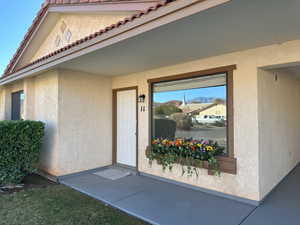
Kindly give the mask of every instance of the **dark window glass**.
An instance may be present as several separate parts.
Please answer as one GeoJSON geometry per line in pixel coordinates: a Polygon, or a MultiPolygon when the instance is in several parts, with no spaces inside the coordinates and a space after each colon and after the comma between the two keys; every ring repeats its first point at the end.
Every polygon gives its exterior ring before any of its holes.
{"type": "Polygon", "coordinates": [[[226,74],[219,74],[217,75],[203,76],[196,78],[172,81],[156,83],[153,84],[152,103],[153,101],[152,110],[152,139],[169,139],[173,140],[177,139],[194,140],[211,140],[218,143],[220,146],[224,147],[224,153],[226,156],[227,150],[227,95],[226,74]]]}
{"type": "Polygon", "coordinates": [[[16,92],[12,93],[12,102],[11,119],[14,120],[18,120],[23,119],[24,105],[24,92],[22,91],[18,91],[20,92],[16,92]]]}

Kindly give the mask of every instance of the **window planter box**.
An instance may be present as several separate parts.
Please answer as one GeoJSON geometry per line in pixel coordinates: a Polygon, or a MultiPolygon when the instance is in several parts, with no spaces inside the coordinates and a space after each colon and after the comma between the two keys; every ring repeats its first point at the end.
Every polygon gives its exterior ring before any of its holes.
{"type": "MultiPolygon", "coordinates": [[[[234,158],[225,157],[217,156],[216,158],[218,161],[220,173],[221,172],[232,174],[236,174],[237,172],[236,159],[234,158]]],[[[208,171],[208,175],[214,175],[214,171],[213,170],[210,166],[208,162],[209,161],[204,161],[193,159],[192,162],[192,167],[207,169],[208,171]]],[[[191,162],[184,159],[178,159],[175,164],[179,164],[185,166],[189,166],[191,162]]],[[[147,159],[150,155],[151,151],[151,147],[148,146],[146,150],[146,153],[147,159]]],[[[160,165],[161,165],[161,162],[160,161],[156,159],[155,161],[160,165]]]]}

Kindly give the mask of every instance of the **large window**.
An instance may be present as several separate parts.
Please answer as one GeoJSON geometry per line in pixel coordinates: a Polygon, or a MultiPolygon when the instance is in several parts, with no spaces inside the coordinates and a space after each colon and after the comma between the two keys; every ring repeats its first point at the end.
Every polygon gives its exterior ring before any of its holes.
{"type": "Polygon", "coordinates": [[[24,115],[23,117],[24,111],[24,93],[23,91],[20,91],[12,93],[12,101],[11,118],[13,120],[17,120],[24,119],[24,115]]]}
{"type": "Polygon", "coordinates": [[[229,150],[230,143],[232,140],[232,117],[232,93],[229,89],[232,84],[232,80],[231,74],[226,71],[215,73],[212,75],[207,75],[203,74],[199,75],[192,74],[192,76],[174,76],[174,78],[167,77],[167,79],[156,79],[150,80],[151,90],[151,99],[152,107],[151,111],[152,139],[167,139],[171,140],[182,139],[189,141],[211,141],[215,142],[224,149],[222,155],[233,157],[232,149],[229,150]]]}

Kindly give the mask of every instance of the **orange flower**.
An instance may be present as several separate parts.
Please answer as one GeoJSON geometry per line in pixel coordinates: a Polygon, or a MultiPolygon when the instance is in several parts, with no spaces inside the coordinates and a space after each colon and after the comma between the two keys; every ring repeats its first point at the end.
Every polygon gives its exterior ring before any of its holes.
{"type": "Polygon", "coordinates": [[[181,146],[183,143],[184,142],[180,139],[176,139],[175,145],[177,146],[181,146]]]}
{"type": "Polygon", "coordinates": [[[195,151],[196,150],[195,146],[191,146],[192,151],[195,151]]]}
{"type": "Polygon", "coordinates": [[[152,143],[153,144],[157,144],[159,142],[157,140],[153,140],[152,143]]]}

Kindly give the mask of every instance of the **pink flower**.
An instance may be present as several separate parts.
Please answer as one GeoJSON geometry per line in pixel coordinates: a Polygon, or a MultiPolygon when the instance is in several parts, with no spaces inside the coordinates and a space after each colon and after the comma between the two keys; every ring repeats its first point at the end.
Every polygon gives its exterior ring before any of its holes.
{"type": "Polygon", "coordinates": [[[204,140],[203,139],[202,144],[206,145],[210,143],[206,140],[204,140]]]}

